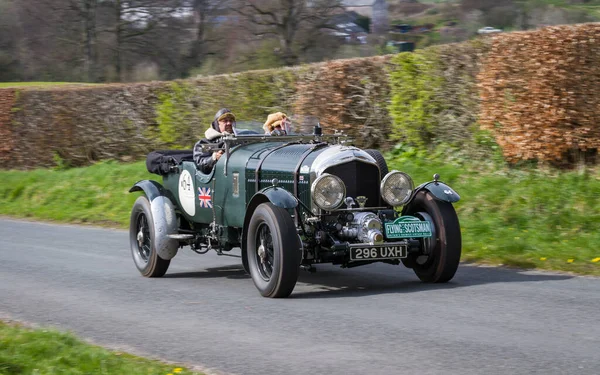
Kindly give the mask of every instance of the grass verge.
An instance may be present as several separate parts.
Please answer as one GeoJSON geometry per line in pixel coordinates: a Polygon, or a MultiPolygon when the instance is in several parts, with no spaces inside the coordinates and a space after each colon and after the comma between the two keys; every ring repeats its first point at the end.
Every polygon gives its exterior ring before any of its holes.
{"type": "Polygon", "coordinates": [[[99,347],[85,343],[70,334],[51,329],[33,329],[10,323],[0,322],[0,374],[6,375],[29,374],[70,374],[75,375],[82,374],[91,375],[122,374],[135,375],[200,374],[181,367],[160,362],[141,358],[120,352],[115,352],[99,347]]]}
{"type": "Polygon", "coordinates": [[[30,171],[0,171],[0,214],[23,218],[28,218],[82,224],[88,223],[127,229],[130,210],[138,194],[127,193],[135,182],[144,179],[160,179],[160,177],[147,172],[144,162],[129,164],[120,164],[113,162],[102,162],[89,167],[60,170],[41,169],[30,171]]]}
{"type": "MultiPolygon", "coordinates": [[[[600,222],[600,169],[581,169],[574,171],[560,171],[530,167],[512,168],[444,158],[431,159],[407,150],[399,153],[385,155],[390,168],[410,173],[416,184],[431,180],[434,173],[439,173],[442,180],[458,192],[462,199],[455,204],[461,224],[463,243],[463,260],[483,263],[574,272],[580,274],[600,276],[600,233],[597,229],[600,222]]],[[[0,215],[71,223],[88,223],[127,229],[131,206],[140,193],[128,194],[128,189],[138,180],[151,178],[160,182],[160,177],[147,172],[144,162],[121,164],[114,162],[102,162],[90,167],[61,170],[0,171],[0,215]]]]}
{"type": "Polygon", "coordinates": [[[389,168],[405,171],[412,176],[416,184],[432,180],[433,173],[439,173],[442,180],[459,193],[461,200],[454,204],[460,219],[463,243],[463,260],[490,264],[563,271],[600,276],[600,233],[597,229],[600,219],[600,168],[584,168],[571,171],[561,171],[530,166],[511,168],[499,163],[482,163],[463,160],[447,155],[445,159],[433,160],[404,151],[401,155],[387,156],[389,168]]]}

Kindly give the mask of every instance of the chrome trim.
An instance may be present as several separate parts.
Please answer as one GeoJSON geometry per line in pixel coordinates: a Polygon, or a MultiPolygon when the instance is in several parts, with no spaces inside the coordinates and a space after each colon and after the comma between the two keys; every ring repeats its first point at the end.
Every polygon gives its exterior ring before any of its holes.
{"type": "Polygon", "coordinates": [[[232,193],[234,197],[239,197],[239,172],[234,172],[232,178],[232,182],[233,186],[232,189],[232,193]]]}
{"type": "Polygon", "coordinates": [[[354,248],[373,247],[394,246],[408,246],[408,240],[403,240],[405,241],[389,242],[384,242],[373,245],[369,243],[347,243],[347,249],[354,248]]]}
{"type": "Polygon", "coordinates": [[[310,193],[311,197],[311,203],[314,203],[319,209],[329,211],[334,210],[341,206],[346,196],[346,186],[342,179],[338,176],[326,173],[318,177],[311,185],[310,193]],[[338,181],[343,188],[343,197],[338,204],[333,207],[329,208],[324,208],[319,206],[314,200],[315,191],[315,187],[319,181],[323,179],[329,177],[333,178],[338,181]]]}
{"type": "Polygon", "coordinates": [[[313,162],[310,173],[311,178],[318,178],[328,168],[353,161],[359,161],[368,163],[377,166],[377,164],[374,158],[366,152],[354,146],[332,145],[318,155],[313,162]]]}
{"type": "Polygon", "coordinates": [[[391,170],[381,181],[380,188],[380,195],[383,200],[389,205],[394,207],[398,207],[403,205],[407,203],[410,199],[414,190],[414,183],[412,179],[407,173],[395,170],[391,170]],[[385,199],[385,195],[383,193],[385,184],[388,180],[393,174],[401,174],[405,176],[410,183],[410,188],[411,194],[409,194],[405,200],[395,206],[391,203],[389,202],[385,199]]]}
{"type": "MultiPolygon", "coordinates": [[[[357,147],[346,145],[330,145],[316,157],[312,163],[309,175],[309,181],[311,185],[323,174],[326,169],[335,166],[354,161],[364,162],[378,167],[376,160],[366,152],[357,147]]],[[[312,198],[312,189],[311,192],[311,212],[316,215],[322,215],[324,210],[318,207],[314,202],[312,198]]]]}

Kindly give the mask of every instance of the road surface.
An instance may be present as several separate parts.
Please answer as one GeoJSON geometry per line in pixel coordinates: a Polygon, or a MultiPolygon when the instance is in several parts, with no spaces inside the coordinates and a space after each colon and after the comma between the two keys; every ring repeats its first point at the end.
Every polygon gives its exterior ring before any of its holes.
{"type": "Polygon", "coordinates": [[[241,267],[239,259],[208,254],[198,255],[185,248],[175,257],[165,277],[154,279],[143,278],[137,271],[130,256],[127,231],[0,219],[0,316],[70,331],[97,344],[146,356],[185,364],[214,374],[357,374],[362,375],[385,374],[600,374],[600,278],[462,265],[451,282],[444,285],[422,284],[408,268],[383,264],[347,269],[329,265],[319,266],[316,274],[303,272],[291,297],[287,299],[268,299],[261,296],[241,267]]]}

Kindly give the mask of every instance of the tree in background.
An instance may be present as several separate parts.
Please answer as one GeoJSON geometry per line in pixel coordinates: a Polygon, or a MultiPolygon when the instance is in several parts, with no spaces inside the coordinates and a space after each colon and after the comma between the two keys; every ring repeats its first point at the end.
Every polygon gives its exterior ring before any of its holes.
{"type": "Polygon", "coordinates": [[[155,29],[162,28],[167,25],[166,21],[179,9],[179,3],[175,0],[114,0],[103,2],[104,7],[113,11],[113,21],[105,31],[112,33],[113,39],[113,44],[111,48],[113,52],[113,62],[115,70],[116,79],[120,81],[124,81],[123,68],[123,55],[147,46],[142,37],[155,29]]]}
{"type": "Polygon", "coordinates": [[[18,20],[13,36],[18,46],[18,55],[21,62],[21,79],[82,81],[83,72],[83,56],[81,23],[79,16],[71,6],[70,0],[21,0],[19,1],[12,1],[18,20]]]}
{"type": "Polygon", "coordinates": [[[224,35],[213,31],[219,27],[220,18],[222,19],[227,11],[229,0],[189,0],[184,3],[191,11],[192,15],[193,29],[193,35],[188,52],[185,57],[187,61],[187,71],[193,68],[201,66],[206,57],[216,55],[221,48],[225,41],[224,35]]]}
{"type": "Polygon", "coordinates": [[[299,50],[306,51],[322,33],[318,31],[332,28],[329,22],[333,15],[344,10],[340,0],[266,0],[262,1],[252,0],[242,1],[238,0],[230,10],[242,16],[245,21],[244,25],[252,35],[261,38],[276,38],[279,42],[279,53],[284,64],[290,66],[299,63],[299,50]]]}
{"type": "Polygon", "coordinates": [[[18,79],[21,73],[20,70],[20,61],[18,56],[17,45],[18,40],[15,36],[15,30],[18,30],[17,16],[14,6],[8,1],[4,0],[0,0],[0,81],[8,81],[18,79]]]}
{"type": "MultiPolygon", "coordinates": [[[[295,64],[386,53],[371,35],[366,44],[343,41],[335,33],[336,16],[345,12],[342,0],[0,0],[0,81],[34,80],[105,82],[184,78],[196,74],[219,74],[251,69],[262,69],[295,64]]],[[[436,26],[433,32],[413,33],[420,46],[458,41],[476,36],[480,26],[495,26],[507,31],[535,28],[544,25],[599,21],[590,5],[600,4],[600,0],[567,0],[560,2],[541,0],[451,0],[422,3],[415,0],[388,0],[392,21],[414,25],[431,24],[436,26]]],[[[351,21],[369,29],[370,18],[362,17],[351,21]]],[[[382,39],[389,40],[391,35],[383,34],[382,39]]]]}
{"type": "Polygon", "coordinates": [[[511,0],[461,0],[460,5],[463,14],[470,15],[473,19],[473,14],[477,13],[481,15],[481,23],[486,26],[490,26],[502,28],[510,27],[514,25],[519,14],[519,9],[515,1],[511,0]]]}

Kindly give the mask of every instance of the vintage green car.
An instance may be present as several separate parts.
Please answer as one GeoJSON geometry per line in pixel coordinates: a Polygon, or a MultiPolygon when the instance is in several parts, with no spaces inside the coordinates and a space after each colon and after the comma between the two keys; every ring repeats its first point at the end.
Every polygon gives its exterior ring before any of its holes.
{"type": "Polygon", "coordinates": [[[257,289],[264,297],[287,297],[293,292],[301,269],[315,271],[315,264],[328,263],[348,268],[379,262],[410,267],[423,282],[448,282],[455,274],[461,257],[461,232],[458,218],[452,203],[459,201],[459,195],[434,174],[433,181],[424,183],[415,188],[411,177],[400,171],[389,171],[383,156],[377,150],[363,150],[348,144],[345,135],[337,133],[324,135],[318,123],[310,134],[265,135],[250,131],[240,131],[222,138],[226,151],[209,174],[202,173],[193,162],[191,150],[169,150],[152,152],[147,159],[148,170],[162,176],[162,182],[143,180],[134,184],[130,191],[144,193],[134,202],[130,222],[130,245],[134,263],[144,277],[159,277],[165,274],[172,259],[182,247],[188,246],[199,255],[214,249],[219,255],[230,255],[233,248],[240,248],[243,267],[250,274],[257,289]]]}

